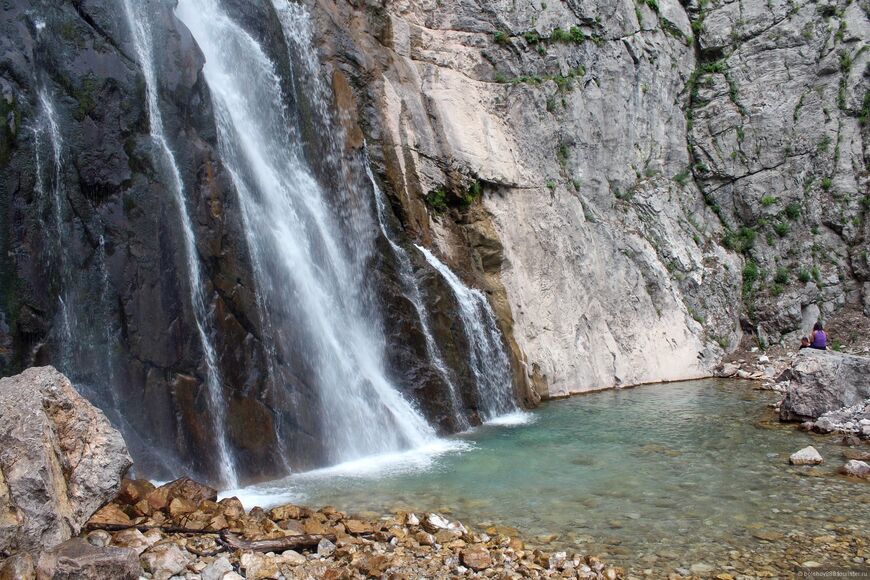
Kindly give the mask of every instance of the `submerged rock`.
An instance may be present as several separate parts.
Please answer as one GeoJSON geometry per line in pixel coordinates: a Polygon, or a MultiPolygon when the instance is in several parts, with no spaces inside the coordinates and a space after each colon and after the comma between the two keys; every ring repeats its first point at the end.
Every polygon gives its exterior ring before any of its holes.
{"type": "Polygon", "coordinates": [[[824,460],[817,450],[811,445],[796,452],[789,457],[789,463],[793,465],[817,465],[823,463],[824,460]]]}
{"type": "Polygon", "coordinates": [[[804,349],[795,356],[792,366],[781,374],[778,381],[789,381],[788,390],[780,408],[780,419],[786,421],[803,421],[820,417],[826,413],[859,404],[870,397],[870,358],[844,354],[831,351],[821,351],[810,349],[804,349]]]}
{"type": "Polygon", "coordinates": [[[848,476],[864,479],[870,479],[870,464],[864,461],[854,460],[849,460],[841,469],[842,473],[848,476]]]}
{"type": "Polygon", "coordinates": [[[132,465],[124,441],[102,413],[76,392],[67,378],[52,367],[30,368],[15,377],[0,379],[0,553],[35,552],[61,543],[79,532],[82,526],[100,506],[116,495],[123,473],[132,465]]]}

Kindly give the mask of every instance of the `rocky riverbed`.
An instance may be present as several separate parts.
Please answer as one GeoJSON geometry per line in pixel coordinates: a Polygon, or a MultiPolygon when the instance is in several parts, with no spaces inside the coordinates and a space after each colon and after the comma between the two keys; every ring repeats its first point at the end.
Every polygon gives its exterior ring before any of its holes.
{"type": "Polygon", "coordinates": [[[288,504],[267,511],[257,507],[247,511],[236,497],[218,500],[216,491],[184,477],[157,488],[149,482],[125,480],[116,500],[103,507],[90,519],[82,535],[44,552],[35,563],[29,555],[10,558],[0,569],[0,578],[31,579],[38,578],[138,578],[202,580],[309,578],[315,579],[458,577],[618,579],[624,577],[621,569],[607,566],[598,557],[528,549],[513,529],[497,527],[476,531],[436,513],[359,514],[352,516],[329,507],[314,509],[288,504]]]}

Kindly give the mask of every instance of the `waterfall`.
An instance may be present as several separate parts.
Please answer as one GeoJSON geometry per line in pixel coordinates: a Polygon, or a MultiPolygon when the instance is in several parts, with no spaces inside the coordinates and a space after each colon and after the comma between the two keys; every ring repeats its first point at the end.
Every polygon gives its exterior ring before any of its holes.
{"type": "MultiPolygon", "coordinates": [[[[319,415],[327,460],[332,463],[423,445],[433,439],[435,434],[417,410],[399,393],[386,373],[384,361],[385,339],[376,302],[368,292],[366,268],[371,267],[376,227],[369,198],[345,181],[328,189],[319,183],[305,156],[294,95],[285,94],[279,69],[256,40],[228,15],[217,0],[180,0],[175,13],[191,32],[207,60],[203,71],[212,96],[221,157],[235,184],[255,276],[261,314],[271,332],[261,337],[275,359],[293,366],[293,372],[317,394],[319,415]]],[[[333,159],[319,159],[329,172],[341,171],[333,159]]],[[[301,65],[291,58],[294,71],[301,65]]]]}
{"type": "Polygon", "coordinates": [[[518,411],[512,392],[512,383],[509,360],[491,306],[482,292],[468,287],[443,263],[423,246],[415,245],[432,267],[438,271],[451,288],[458,303],[460,316],[468,344],[469,365],[475,377],[479,406],[483,420],[488,421],[505,414],[518,411]]]}
{"type": "Polygon", "coordinates": [[[448,388],[451,405],[454,417],[459,427],[464,430],[470,428],[470,424],[463,410],[462,402],[454,381],[431,331],[429,315],[422,298],[422,294],[408,254],[400,245],[395,242],[389,232],[385,218],[386,207],[383,193],[377,183],[367,162],[366,173],[372,185],[375,196],[379,226],[384,236],[391,248],[399,266],[399,273],[404,292],[413,305],[425,338],[426,349],[429,359],[448,388]]]}
{"type": "Polygon", "coordinates": [[[44,199],[40,201],[51,203],[51,213],[56,242],[56,264],[60,287],[58,299],[58,313],[60,320],[60,332],[57,338],[60,355],[60,366],[65,369],[70,369],[73,356],[73,313],[68,303],[70,302],[67,285],[69,270],[67,253],[68,249],[63,218],[63,209],[65,197],[63,173],[63,142],[53,104],[47,93],[43,89],[39,94],[40,104],[44,113],[44,123],[35,130],[36,169],[37,173],[36,191],[44,199]],[[51,189],[50,200],[46,194],[46,182],[43,176],[43,168],[41,146],[41,136],[47,129],[51,155],[51,165],[53,171],[47,185],[51,189]]]}
{"type": "Polygon", "coordinates": [[[190,296],[198,334],[202,348],[206,367],[206,387],[223,483],[230,487],[235,487],[238,481],[234,461],[228,444],[225,426],[226,403],[223,394],[216,353],[211,338],[212,323],[203,292],[203,278],[198,258],[192,222],[188,212],[184,184],[174,155],[164,133],[162,116],[158,100],[158,88],[154,66],[151,31],[148,25],[147,2],[124,0],[124,6],[135,46],[139,63],[145,79],[147,104],[152,138],[161,158],[158,162],[164,166],[170,178],[170,187],[175,197],[182,228],[184,247],[189,276],[190,296]]]}

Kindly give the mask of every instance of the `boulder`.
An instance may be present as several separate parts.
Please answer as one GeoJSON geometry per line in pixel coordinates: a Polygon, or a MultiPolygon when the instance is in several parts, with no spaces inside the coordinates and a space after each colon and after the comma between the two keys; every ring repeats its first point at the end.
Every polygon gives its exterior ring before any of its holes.
{"type": "Polygon", "coordinates": [[[141,571],[136,551],[128,548],[110,547],[97,547],[80,538],[74,538],[43,552],[39,559],[36,576],[41,580],[102,580],[110,578],[114,580],[137,580],[141,571]]]}
{"type": "Polygon", "coordinates": [[[67,378],[52,367],[30,368],[17,376],[0,379],[0,553],[35,552],[57,545],[79,533],[82,526],[97,509],[116,495],[122,476],[132,464],[124,441],[102,413],[76,392],[67,378]]]}
{"type": "Polygon", "coordinates": [[[147,500],[151,507],[156,510],[162,510],[171,505],[173,500],[177,499],[182,500],[186,503],[192,504],[194,508],[204,501],[217,501],[217,491],[213,488],[195,481],[187,477],[182,477],[155,489],[148,494],[147,500]]]}
{"type": "Polygon", "coordinates": [[[817,465],[823,463],[823,458],[813,446],[809,446],[792,454],[789,459],[789,463],[793,465],[817,465]]]}
{"type": "Polygon", "coordinates": [[[844,354],[832,351],[821,351],[810,349],[803,349],[796,354],[792,366],[781,374],[777,381],[789,381],[789,386],[780,409],[780,419],[784,421],[798,421],[813,420],[828,412],[855,405],[870,397],[870,358],[844,354]]]}
{"type": "Polygon", "coordinates": [[[848,476],[866,479],[870,479],[870,464],[864,461],[854,460],[850,460],[845,464],[841,470],[842,473],[848,476]]]}

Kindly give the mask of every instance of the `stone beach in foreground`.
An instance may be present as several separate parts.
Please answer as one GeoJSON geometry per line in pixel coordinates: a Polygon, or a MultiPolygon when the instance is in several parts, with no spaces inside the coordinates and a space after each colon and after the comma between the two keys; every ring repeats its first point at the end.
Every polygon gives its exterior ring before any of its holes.
{"type": "Polygon", "coordinates": [[[215,490],[185,477],[157,488],[147,481],[124,480],[117,498],[99,510],[86,525],[82,537],[71,539],[43,553],[35,564],[29,557],[16,560],[26,579],[35,577],[25,572],[34,565],[41,577],[114,578],[194,579],[211,580],[306,578],[318,579],[385,578],[399,579],[462,577],[623,579],[623,570],[608,566],[596,557],[527,548],[514,529],[499,527],[476,531],[436,513],[399,513],[385,517],[374,514],[348,515],[333,508],[314,509],[288,504],[267,511],[257,507],[247,511],[236,497],[218,500],[215,490]]]}

